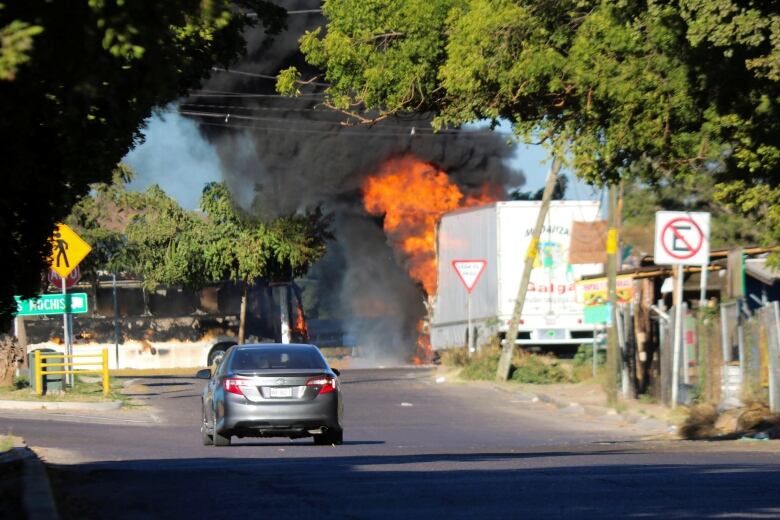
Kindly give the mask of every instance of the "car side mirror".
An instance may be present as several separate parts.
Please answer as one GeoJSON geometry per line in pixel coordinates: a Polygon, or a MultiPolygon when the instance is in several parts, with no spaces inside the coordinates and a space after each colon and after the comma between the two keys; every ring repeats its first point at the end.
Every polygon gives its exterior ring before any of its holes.
{"type": "Polygon", "coordinates": [[[336,376],[340,376],[341,375],[340,370],[336,369],[332,369],[333,373],[337,374],[336,375],[336,376]]]}
{"type": "Polygon", "coordinates": [[[196,378],[201,379],[211,379],[211,370],[207,368],[206,369],[202,369],[197,372],[196,374],[196,378]]]}

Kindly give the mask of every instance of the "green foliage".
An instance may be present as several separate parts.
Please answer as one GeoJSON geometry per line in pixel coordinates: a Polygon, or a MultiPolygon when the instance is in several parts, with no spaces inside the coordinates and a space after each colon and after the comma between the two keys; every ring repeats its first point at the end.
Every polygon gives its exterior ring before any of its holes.
{"type": "MultiPolygon", "coordinates": [[[[572,360],[575,367],[592,366],[593,360],[593,346],[590,344],[581,344],[572,360]]],[[[606,358],[606,352],[600,350],[597,355],[597,365],[604,365],[606,358]]]]}
{"type": "Polygon", "coordinates": [[[306,214],[280,218],[265,223],[237,208],[225,183],[209,183],[204,189],[201,199],[202,213],[184,210],[158,187],[153,186],[146,192],[139,212],[132,220],[127,229],[127,235],[138,256],[138,272],[143,275],[145,284],[151,288],[159,284],[200,287],[210,282],[228,279],[251,284],[262,278],[288,280],[303,273],[325,253],[325,241],[331,238],[328,228],[330,220],[318,210],[306,214]]]}
{"type": "MultiPolygon", "coordinates": [[[[652,241],[656,212],[660,210],[699,211],[711,212],[711,244],[713,248],[724,248],[748,244],[759,244],[772,234],[773,229],[780,230],[780,217],[774,224],[769,217],[773,209],[770,198],[759,206],[746,205],[739,209],[735,208],[735,203],[750,193],[742,182],[719,185],[713,176],[705,173],[699,173],[671,182],[664,179],[649,185],[638,181],[628,182],[625,186],[622,215],[624,225],[630,238],[636,231],[642,234],[645,241],[652,241]]],[[[759,190],[771,198],[773,191],[765,186],[759,190]]]]}
{"type": "Polygon", "coordinates": [[[30,379],[26,376],[20,376],[18,377],[14,377],[13,382],[13,387],[18,390],[24,389],[30,387],[30,379]]]}
{"type": "Polygon", "coordinates": [[[494,380],[500,356],[500,352],[494,352],[478,355],[470,359],[460,372],[461,377],[468,380],[494,380]]]}
{"type": "MultiPolygon", "coordinates": [[[[567,371],[561,367],[555,359],[550,357],[534,355],[528,355],[513,363],[513,370],[511,373],[511,380],[519,383],[540,384],[569,383],[571,379],[567,371]]],[[[495,369],[493,374],[495,377],[495,369]]]]}
{"type": "MultiPolygon", "coordinates": [[[[518,138],[539,141],[564,155],[578,176],[597,185],[628,177],[674,189],[701,183],[717,198],[722,241],[759,235],[767,243],[780,240],[779,180],[780,176],[780,17],[776,3],[729,0],[624,1],[572,0],[553,2],[494,0],[399,0],[391,3],[360,0],[328,0],[323,8],[329,24],[306,34],[299,43],[308,62],[322,69],[329,84],[326,103],[351,115],[360,110],[381,117],[402,111],[433,112],[435,128],[455,127],[482,119],[509,119],[518,138]],[[766,221],[766,228],[750,230],[746,220],[729,219],[729,209],[766,221]]],[[[280,91],[292,93],[300,82],[296,69],[283,70],[278,86],[280,91]]],[[[705,207],[713,198],[703,193],[698,202],[705,207]]]]}
{"type": "MultiPolygon", "coordinates": [[[[14,20],[3,27],[0,27],[0,81],[7,81],[15,79],[18,68],[22,65],[28,62],[30,58],[29,54],[33,46],[33,37],[42,32],[43,28],[39,26],[23,22],[19,20],[14,20]]],[[[4,5],[0,4],[0,10],[4,9],[4,5]]]]}
{"type": "MultiPolygon", "coordinates": [[[[523,354],[513,358],[510,380],[517,383],[540,384],[566,383],[572,381],[567,370],[559,365],[556,359],[550,356],[531,355],[523,354]]],[[[486,348],[480,353],[469,358],[464,349],[452,349],[445,352],[446,356],[442,355],[442,362],[446,365],[463,367],[459,374],[463,378],[469,380],[494,380],[501,354],[500,350],[496,348],[486,348]]]]}
{"type": "Polygon", "coordinates": [[[151,1],[95,0],[76,2],[54,2],[47,0],[8,1],[0,12],[0,97],[0,140],[3,144],[3,171],[6,182],[0,195],[0,249],[5,252],[4,263],[13,275],[0,282],[0,324],[5,323],[14,307],[13,295],[30,296],[38,293],[50,246],[48,239],[56,223],[66,217],[75,203],[89,191],[90,183],[109,182],[116,164],[141,137],[140,130],[153,109],[181,97],[201,82],[215,63],[228,64],[244,51],[243,28],[257,20],[267,25],[270,32],[280,27],[284,10],[263,0],[181,0],[151,1]],[[241,13],[257,12],[256,20],[241,13]]]}

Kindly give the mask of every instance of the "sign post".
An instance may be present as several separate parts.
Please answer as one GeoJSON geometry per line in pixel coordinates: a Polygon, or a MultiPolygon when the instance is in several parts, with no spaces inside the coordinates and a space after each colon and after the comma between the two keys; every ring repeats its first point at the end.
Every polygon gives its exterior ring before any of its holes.
{"type": "MultiPolygon", "coordinates": [[[[70,274],[87,255],[91,251],[91,247],[68,226],[60,222],[51,237],[52,249],[50,257],[50,268],[63,279],[61,283],[63,299],[66,303],[63,318],[63,331],[67,355],[73,355],[69,323],[69,315],[67,293],[67,279],[70,274]]],[[[66,374],[66,384],[71,387],[73,383],[73,374],[66,374]]]]}
{"type": "Polygon", "coordinates": [[[471,294],[486,266],[487,260],[453,260],[452,265],[465,287],[467,291],[467,350],[470,355],[476,351],[475,336],[472,327],[471,302],[471,294]]]}
{"type": "Polygon", "coordinates": [[[683,265],[709,265],[710,214],[705,212],[680,212],[660,211],[656,213],[654,261],[657,265],[671,265],[676,266],[674,299],[675,313],[673,344],[672,390],[672,409],[677,406],[679,390],[679,376],[682,339],[683,265]]]}

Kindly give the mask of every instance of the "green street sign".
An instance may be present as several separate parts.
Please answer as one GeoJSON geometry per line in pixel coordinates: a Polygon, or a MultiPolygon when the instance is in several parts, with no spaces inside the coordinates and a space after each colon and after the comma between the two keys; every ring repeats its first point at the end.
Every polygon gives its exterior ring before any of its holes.
{"type": "MultiPolygon", "coordinates": [[[[16,316],[27,316],[61,314],[66,312],[66,303],[64,295],[60,294],[47,294],[35,298],[25,299],[15,296],[17,307],[16,316]]],[[[87,293],[67,293],[68,306],[67,312],[72,313],[86,313],[88,310],[88,297],[87,293]]]]}

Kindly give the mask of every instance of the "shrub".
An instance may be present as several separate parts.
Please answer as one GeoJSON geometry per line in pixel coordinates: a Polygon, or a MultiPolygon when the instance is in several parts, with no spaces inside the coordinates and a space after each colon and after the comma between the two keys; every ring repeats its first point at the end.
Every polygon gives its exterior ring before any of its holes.
{"type": "Polygon", "coordinates": [[[470,359],[463,369],[460,374],[464,379],[473,380],[495,380],[500,354],[501,353],[491,352],[478,355],[470,359]]]}
{"type": "Polygon", "coordinates": [[[511,378],[514,381],[522,383],[539,384],[549,384],[570,382],[571,378],[566,370],[560,366],[555,358],[547,356],[529,355],[522,358],[514,363],[511,378]]]}
{"type": "Polygon", "coordinates": [[[452,348],[440,351],[440,355],[439,358],[442,365],[452,367],[463,367],[468,365],[470,360],[466,346],[458,348],[452,348]]]}

